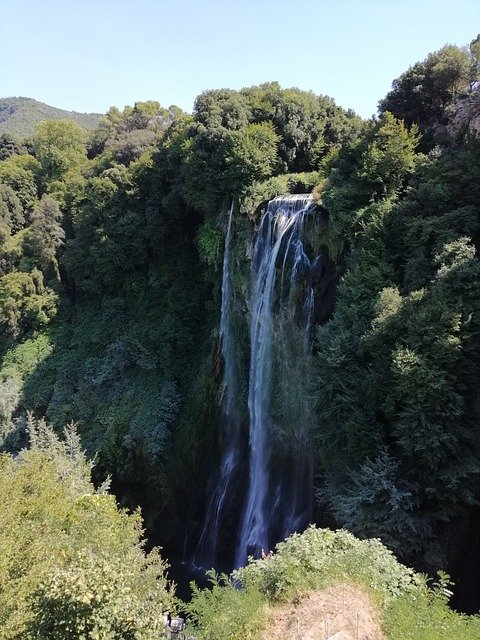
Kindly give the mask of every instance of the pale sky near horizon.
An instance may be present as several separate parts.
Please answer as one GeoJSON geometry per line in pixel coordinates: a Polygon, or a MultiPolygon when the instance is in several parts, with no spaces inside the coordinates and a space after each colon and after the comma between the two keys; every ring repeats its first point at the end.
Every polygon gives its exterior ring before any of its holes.
{"type": "Polygon", "coordinates": [[[333,97],[337,103],[366,117],[375,113],[378,100],[385,96],[393,80],[410,66],[446,44],[467,45],[480,31],[480,0],[405,0],[398,2],[383,0],[245,0],[234,2],[222,0],[0,0],[0,97],[27,96],[70,111],[104,112],[112,105],[120,107],[140,100],[155,99],[165,106],[175,104],[190,112],[195,98],[202,90],[226,87],[235,89],[276,80],[284,87],[294,86],[333,97]]]}

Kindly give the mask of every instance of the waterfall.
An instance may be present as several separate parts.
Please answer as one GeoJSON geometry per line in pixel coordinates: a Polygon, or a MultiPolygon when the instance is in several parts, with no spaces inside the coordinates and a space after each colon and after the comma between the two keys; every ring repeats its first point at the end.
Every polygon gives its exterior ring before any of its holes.
{"type": "Polygon", "coordinates": [[[274,359],[274,325],[296,327],[301,338],[301,346],[295,345],[301,356],[309,352],[311,344],[311,329],[313,317],[313,289],[311,284],[310,261],[305,253],[302,235],[305,216],[316,207],[310,195],[296,195],[276,198],[270,202],[262,218],[253,249],[250,312],[250,362],[248,399],[249,421],[249,483],[236,552],[235,566],[244,565],[248,555],[259,556],[262,549],[268,550],[275,536],[286,536],[306,523],[309,500],[303,497],[310,492],[311,467],[309,454],[303,451],[293,456],[289,471],[278,480],[270,466],[272,430],[272,371],[274,359]],[[280,286],[276,288],[277,273],[280,269],[280,286]],[[291,319],[296,315],[295,325],[291,319]]]}
{"type": "Polygon", "coordinates": [[[233,202],[229,212],[225,244],[223,265],[221,310],[220,321],[220,340],[224,369],[220,402],[222,423],[221,438],[222,456],[216,485],[209,502],[206,515],[204,527],[198,543],[196,556],[208,564],[214,564],[216,559],[218,538],[226,499],[239,462],[238,455],[239,428],[236,413],[235,401],[236,385],[236,366],[231,321],[232,288],[231,277],[231,247],[233,206],[233,202]]]}

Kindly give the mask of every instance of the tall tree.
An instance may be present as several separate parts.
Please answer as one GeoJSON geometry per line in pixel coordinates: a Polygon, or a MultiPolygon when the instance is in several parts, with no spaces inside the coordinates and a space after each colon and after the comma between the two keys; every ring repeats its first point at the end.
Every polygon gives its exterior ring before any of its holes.
{"type": "Polygon", "coordinates": [[[35,154],[41,164],[45,181],[62,180],[66,177],[67,173],[75,173],[81,169],[86,159],[85,138],[83,130],[75,122],[67,120],[41,121],[37,126],[33,141],[35,154]]]}

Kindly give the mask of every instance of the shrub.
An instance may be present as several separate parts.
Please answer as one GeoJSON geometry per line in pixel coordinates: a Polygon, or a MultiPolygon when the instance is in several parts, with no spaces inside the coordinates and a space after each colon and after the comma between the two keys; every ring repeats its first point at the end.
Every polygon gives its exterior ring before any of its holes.
{"type": "Polygon", "coordinates": [[[140,513],[131,514],[117,508],[114,497],[106,493],[104,487],[96,491],[90,480],[92,465],[82,451],[79,438],[73,427],[66,428],[64,440],[60,439],[47,424],[30,419],[28,425],[32,447],[15,457],[5,454],[0,457],[0,500],[3,508],[0,523],[0,626],[3,640],[17,640],[29,638],[126,638],[148,640],[159,635],[163,612],[173,607],[173,597],[165,576],[166,567],[156,550],[146,555],[143,549],[140,513]]]}

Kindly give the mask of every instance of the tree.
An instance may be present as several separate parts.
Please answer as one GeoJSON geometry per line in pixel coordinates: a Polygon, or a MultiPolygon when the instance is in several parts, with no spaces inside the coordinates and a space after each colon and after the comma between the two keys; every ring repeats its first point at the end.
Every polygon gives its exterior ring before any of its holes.
{"type": "Polygon", "coordinates": [[[243,95],[237,91],[226,89],[211,90],[201,93],[197,98],[194,105],[194,114],[196,119],[202,126],[210,131],[214,131],[223,129],[232,130],[238,130],[246,126],[249,122],[251,118],[251,113],[250,106],[247,99],[243,95]]]}
{"type": "Polygon", "coordinates": [[[465,48],[461,48],[450,45],[446,45],[437,52],[429,55],[426,60],[426,67],[425,90],[431,97],[433,108],[443,109],[447,106],[455,101],[459,93],[467,91],[469,87],[470,71],[470,62],[468,52],[465,48]]]}
{"type": "Polygon", "coordinates": [[[13,155],[19,154],[25,151],[20,142],[15,136],[9,133],[4,133],[0,135],[0,161],[6,160],[13,155]]]}
{"type": "MultiPolygon", "coordinates": [[[[156,101],[135,102],[134,107],[126,106],[122,112],[117,107],[111,107],[106,115],[102,117],[98,127],[91,136],[88,145],[88,157],[93,158],[103,153],[106,148],[120,149],[125,146],[135,148],[141,143],[143,149],[152,144],[154,140],[169,128],[175,120],[182,118],[185,114],[177,106],[171,106],[167,109],[163,107],[156,101]]],[[[124,162],[124,158],[115,153],[118,162],[124,162]]],[[[131,154],[127,154],[126,164],[132,161],[131,154]]]]}
{"type": "Polygon", "coordinates": [[[377,121],[370,122],[364,133],[363,137],[344,147],[330,164],[328,177],[321,201],[330,213],[332,225],[341,236],[352,238],[361,224],[366,224],[370,213],[378,218],[382,210],[389,210],[391,202],[397,198],[415,164],[415,149],[418,142],[418,129],[414,124],[409,131],[403,122],[397,119],[390,112],[384,112],[377,121]],[[376,202],[381,206],[370,206],[376,202]]]}
{"type": "Polygon", "coordinates": [[[69,120],[41,121],[37,126],[33,141],[36,158],[41,162],[44,179],[47,183],[56,180],[64,180],[67,174],[80,171],[86,159],[85,143],[83,130],[74,122],[69,120]]]}
{"type": "Polygon", "coordinates": [[[45,273],[48,273],[51,268],[57,274],[57,265],[56,254],[65,237],[65,233],[61,225],[62,215],[58,202],[49,196],[44,195],[34,210],[32,216],[32,222],[25,234],[23,241],[24,255],[32,259],[33,263],[45,273]]]}
{"type": "Polygon", "coordinates": [[[21,156],[12,156],[7,160],[0,163],[0,182],[7,186],[11,187],[20,202],[23,209],[24,215],[32,211],[38,196],[39,190],[39,175],[41,167],[37,160],[29,155],[23,155],[21,156]]]}
{"type": "Polygon", "coordinates": [[[106,152],[111,152],[116,162],[127,166],[132,162],[138,159],[144,151],[153,146],[156,139],[156,134],[149,129],[135,129],[132,131],[128,131],[120,134],[116,137],[106,142],[105,147],[106,152]]]}
{"type": "Polygon", "coordinates": [[[231,155],[227,159],[228,168],[227,173],[227,179],[230,183],[232,192],[240,194],[254,181],[263,180],[272,174],[278,163],[278,137],[271,123],[266,122],[259,124],[250,124],[235,135],[231,155]]]}
{"type": "Polygon", "coordinates": [[[30,273],[18,271],[13,271],[0,277],[0,351],[13,340],[30,331],[38,329],[49,323],[56,313],[56,306],[57,296],[50,288],[45,287],[42,273],[37,269],[33,269],[30,273]]]}
{"type": "Polygon", "coordinates": [[[420,131],[423,135],[422,142],[422,148],[428,151],[434,144],[434,127],[441,124],[447,110],[455,101],[458,95],[469,90],[471,73],[471,60],[467,50],[451,45],[446,45],[441,49],[431,54],[422,62],[416,63],[392,83],[392,89],[383,100],[379,101],[379,109],[381,113],[388,111],[398,118],[404,120],[409,128],[414,122],[420,127],[420,131]]]}
{"type": "Polygon", "coordinates": [[[6,225],[11,232],[14,233],[20,230],[25,222],[22,206],[20,200],[11,186],[0,183],[0,223],[6,225]]]}
{"type": "Polygon", "coordinates": [[[279,154],[282,161],[282,171],[306,171],[318,168],[321,160],[332,147],[355,137],[358,133],[361,121],[352,111],[347,112],[335,105],[333,99],[294,88],[282,89],[278,83],[272,82],[242,90],[242,94],[247,97],[251,105],[253,121],[257,123],[266,122],[272,123],[279,138],[279,154]]]}
{"type": "Polygon", "coordinates": [[[386,111],[379,119],[371,133],[367,137],[368,145],[361,155],[359,165],[355,174],[356,187],[359,191],[368,192],[374,200],[395,195],[399,190],[405,178],[414,169],[415,149],[418,142],[418,129],[414,124],[409,131],[404,124],[386,111]]]}
{"type": "Polygon", "coordinates": [[[477,83],[480,82],[480,34],[478,34],[476,38],[471,42],[469,47],[470,55],[470,88],[473,89],[476,85],[478,89],[477,83]]]}
{"type": "Polygon", "coordinates": [[[343,222],[341,230],[351,241],[348,267],[339,285],[334,316],[318,330],[315,378],[317,417],[316,434],[319,465],[324,471],[320,494],[340,523],[362,535],[379,535],[401,554],[425,551],[445,524],[474,505],[480,468],[478,462],[478,409],[471,398],[476,398],[480,298],[477,285],[480,267],[476,246],[479,238],[478,207],[479,171],[479,142],[474,138],[451,150],[436,151],[416,161],[407,189],[398,191],[403,171],[411,165],[411,153],[397,121],[385,113],[386,139],[371,132],[347,154],[342,150],[322,203],[330,208],[332,223],[341,213],[343,222]],[[375,193],[377,180],[398,192],[396,201],[388,197],[357,210],[358,205],[369,193],[378,199],[381,189],[375,193]]]}
{"type": "Polygon", "coordinates": [[[374,460],[367,458],[360,466],[353,466],[346,477],[342,478],[344,484],[340,487],[336,485],[334,472],[328,477],[324,490],[319,492],[317,496],[320,501],[328,504],[337,521],[347,530],[362,537],[378,537],[390,549],[405,556],[407,552],[422,548],[431,533],[416,511],[418,507],[418,485],[410,484],[402,475],[399,461],[392,457],[386,448],[379,451],[374,460]]]}

